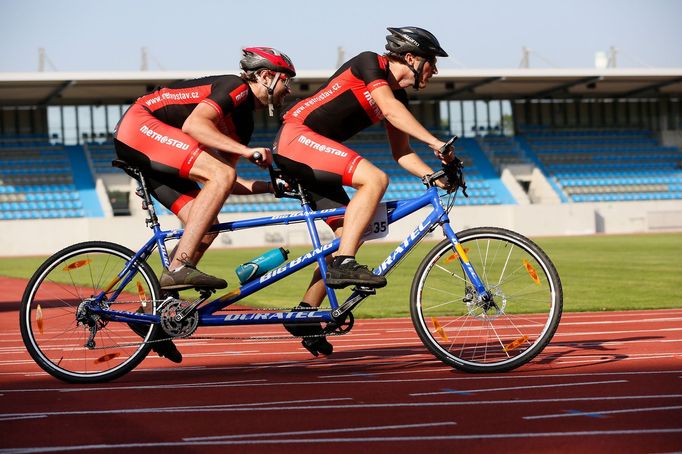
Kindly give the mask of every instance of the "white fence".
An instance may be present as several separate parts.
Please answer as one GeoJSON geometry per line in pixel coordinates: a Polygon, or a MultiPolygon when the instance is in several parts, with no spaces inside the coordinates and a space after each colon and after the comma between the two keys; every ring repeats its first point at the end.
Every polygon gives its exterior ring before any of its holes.
{"type": "MultiPolygon", "coordinates": [[[[588,235],[598,233],[632,233],[682,230],[682,201],[660,201],[656,202],[629,202],[540,205],[518,205],[455,207],[450,216],[455,230],[479,226],[497,226],[511,229],[528,236],[588,235]]],[[[49,255],[66,246],[82,241],[103,240],[119,243],[135,250],[151,237],[151,230],[145,227],[143,216],[128,217],[11,221],[0,221],[0,256],[18,256],[49,255]]],[[[289,245],[310,244],[305,224],[298,224],[275,226],[221,234],[214,244],[215,248],[244,247],[257,247],[282,244],[289,245]]],[[[388,236],[380,241],[402,241],[425,215],[425,210],[400,221],[392,226],[388,236]]],[[[181,228],[179,221],[175,217],[167,216],[161,218],[162,228],[167,229],[181,228]]],[[[320,221],[318,229],[325,241],[331,239],[332,233],[325,224],[320,221]]],[[[220,216],[222,222],[247,218],[246,214],[220,216]]],[[[440,233],[437,229],[433,234],[434,238],[439,237],[440,233]]],[[[266,216],[280,213],[261,213],[266,216]]]]}

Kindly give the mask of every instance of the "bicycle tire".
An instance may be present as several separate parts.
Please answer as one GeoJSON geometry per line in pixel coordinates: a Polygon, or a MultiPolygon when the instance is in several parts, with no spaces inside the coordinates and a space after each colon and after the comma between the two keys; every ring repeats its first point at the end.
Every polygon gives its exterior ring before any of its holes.
{"type": "MultiPolygon", "coordinates": [[[[123,264],[131,260],[135,252],[115,243],[94,241],[76,244],[63,249],[46,260],[32,276],[23,295],[20,310],[20,329],[24,343],[33,360],[44,370],[56,378],[69,383],[97,383],[113,380],[131,371],[146,357],[152,347],[146,342],[156,334],[157,325],[150,325],[142,337],[134,332],[126,323],[101,321],[102,326],[95,336],[96,349],[88,348],[84,345],[90,333],[88,326],[76,322],[76,311],[83,300],[98,293],[112,282],[123,269],[123,264]]],[[[161,291],[157,277],[146,262],[136,263],[138,271],[116,301],[106,301],[119,309],[132,312],[142,310],[148,313],[156,313],[161,291]]]]}
{"type": "Polygon", "coordinates": [[[410,292],[410,308],[413,324],[421,340],[430,352],[444,363],[466,372],[503,372],[515,369],[529,362],[545,348],[555,333],[561,317],[563,301],[562,285],[556,268],[545,252],[531,240],[513,231],[494,227],[482,227],[465,230],[457,234],[463,250],[495,302],[491,307],[476,299],[471,284],[465,274],[458,256],[448,238],[437,244],[423,259],[416,272],[410,292]]]}

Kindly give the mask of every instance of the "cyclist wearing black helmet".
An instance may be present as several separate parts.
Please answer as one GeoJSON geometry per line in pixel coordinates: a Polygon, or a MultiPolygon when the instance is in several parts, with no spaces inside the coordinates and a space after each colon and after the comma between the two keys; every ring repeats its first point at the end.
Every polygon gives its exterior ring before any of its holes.
{"type": "MultiPolygon", "coordinates": [[[[273,192],[269,182],[246,180],[237,177],[236,166],[240,156],[254,161],[254,154],[259,152],[263,159],[255,163],[264,168],[273,162],[270,148],[248,148],[254,126],[253,111],[268,106],[272,114],[273,107],[281,105],[284,98],[289,92],[289,80],[295,76],[295,69],[289,57],[275,49],[264,47],[244,48],[240,66],[243,71],[240,76],[232,75],[213,76],[175,83],[156,90],[138,99],[123,116],[116,128],[114,142],[117,155],[128,163],[139,167],[146,176],[151,191],[156,199],[179,217],[185,225],[184,233],[171,256],[169,268],[163,270],[160,280],[161,289],[175,291],[187,288],[224,288],[228,285],[223,279],[208,275],[196,269],[196,264],[214,239],[216,234],[206,234],[209,227],[217,221],[217,215],[230,193],[245,194],[273,192]]],[[[179,362],[182,358],[171,342],[153,344],[155,349],[172,360],[179,362]]]]}
{"type": "MultiPolygon", "coordinates": [[[[341,288],[350,285],[360,285],[378,288],[386,285],[386,278],[373,274],[366,266],[359,265],[354,259],[364,232],[388,185],[388,175],[342,143],[360,131],[384,119],[394,160],[412,174],[421,177],[434,171],[414,152],[409,143],[410,136],[428,145],[441,160],[448,160],[437,151],[445,144],[421,125],[408,110],[406,88],[423,89],[437,70],[437,57],[447,57],[434,35],[418,27],[388,28],[386,54],[380,55],[373,52],[363,52],[342,65],[312,96],[299,102],[288,110],[274,147],[277,163],[287,171],[296,175],[313,189],[312,197],[318,210],[348,205],[344,219],[328,220],[329,225],[342,237],[338,253],[331,263],[325,281],[330,287],[341,288]],[[351,201],[342,186],[350,186],[358,190],[351,201]]],[[[317,270],[301,306],[319,306],[327,293],[317,270]]],[[[322,338],[318,338],[315,346],[305,345],[310,350],[325,353],[331,352],[331,346],[322,338]]],[[[299,331],[288,327],[296,335],[299,331]]],[[[312,334],[312,328],[303,334],[312,334]]]]}

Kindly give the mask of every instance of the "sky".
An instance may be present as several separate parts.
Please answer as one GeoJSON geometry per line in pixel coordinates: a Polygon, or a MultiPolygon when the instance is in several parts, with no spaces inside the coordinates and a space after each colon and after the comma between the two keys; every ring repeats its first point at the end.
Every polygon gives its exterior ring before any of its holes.
{"type": "Polygon", "coordinates": [[[292,58],[298,70],[328,70],[336,67],[339,47],[343,48],[347,59],[364,50],[383,51],[387,26],[420,26],[434,33],[451,57],[440,60],[439,68],[517,68],[521,60],[523,45],[531,50],[529,67],[594,68],[595,52],[617,47],[617,66],[625,68],[682,68],[682,0],[504,0],[449,0],[335,1],[277,0],[238,1],[198,0],[187,1],[171,0],[0,0],[0,72],[36,71],[38,67],[38,48],[44,48],[49,60],[46,71],[134,71],[141,69],[141,47],[148,48],[150,70],[186,70],[191,71],[236,70],[243,46],[271,46],[282,50],[292,58]]]}

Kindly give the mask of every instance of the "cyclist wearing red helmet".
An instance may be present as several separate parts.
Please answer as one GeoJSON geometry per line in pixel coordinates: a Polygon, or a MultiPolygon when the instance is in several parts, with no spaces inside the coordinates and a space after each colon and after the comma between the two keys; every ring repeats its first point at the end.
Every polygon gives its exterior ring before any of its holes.
{"type": "Polygon", "coordinates": [[[216,235],[206,233],[209,227],[217,221],[217,215],[230,193],[245,194],[273,192],[269,182],[239,179],[236,170],[237,161],[241,156],[254,162],[254,154],[259,152],[263,159],[255,163],[264,168],[273,162],[270,148],[248,148],[254,126],[253,111],[268,106],[271,114],[275,106],[280,107],[289,90],[289,79],[295,76],[295,69],[289,57],[274,49],[266,47],[243,48],[243,57],[240,62],[241,75],[212,76],[170,84],[140,98],[129,108],[116,127],[114,141],[117,156],[142,170],[156,199],[178,216],[185,225],[184,233],[171,256],[169,268],[163,270],[160,280],[162,290],[176,290],[188,288],[225,288],[227,284],[225,280],[206,274],[196,269],[196,265],[216,235]]]}
{"type": "MultiPolygon", "coordinates": [[[[318,210],[348,205],[344,219],[329,223],[341,237],[340,247],[329,267],[326,277],[327,286],[339,289],[353,284],[378,288],[386,285],[386,278],[373,274],[367,267],[356,263],[355,256],[365,230],[388,186],[388,177],[383,171],[342,143],[360,131],[384,119],[393,157],[403,168],[419,178],[434,171],[414,152],[409,143],[410,136],[428,145],[441,160],[445,159],[438,150],[445,144],[423,127],[408,110],[405,87],[424,88],[437,70],[436,65],[437,57],[447,57],[434,35],[418,27],[388,28],[386,54],[380,55],[373,52],[363,52],[346,62],[310,97],[299,102],[286,112],[274,149],[278,165],[299,178],[313,190],[312,196],[318,210]],[[358,190],[351,201],[342,186],[350,186],[358,190]]],[[[303,300],[302,307],[320,305],[326,294],[318,269],[303,300]]],[[[304,346],[313,352],[331,353],[332,347],[322,336],[304,346]]],[[[316,334],[314,327],[304,329],[288,326],[289,331],[296,335],[316,334]]]]}

